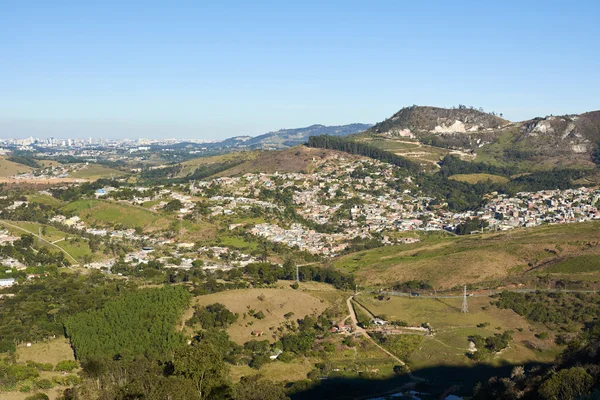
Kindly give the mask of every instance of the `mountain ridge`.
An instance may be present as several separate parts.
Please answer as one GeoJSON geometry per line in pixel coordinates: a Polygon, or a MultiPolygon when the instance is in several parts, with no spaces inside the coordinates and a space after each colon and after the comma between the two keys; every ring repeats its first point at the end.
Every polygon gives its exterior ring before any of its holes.
{"type": "Polygon", "coordinates": [[[376,124],[364,134],[393,140],[404,139],[416,140],[422,143],[438,147],[466,151],[479,155],[489,161],[543,163],[548,166],[568,165],[589,166],[593,165],[600,142],[600,111],[591,111],[579,114],[538,117],[523,121],[514,122],[502,118],[502,114],[489,113],[471,107],[447,108],[415,105],[403,108],[390,117],[376,124]]]}

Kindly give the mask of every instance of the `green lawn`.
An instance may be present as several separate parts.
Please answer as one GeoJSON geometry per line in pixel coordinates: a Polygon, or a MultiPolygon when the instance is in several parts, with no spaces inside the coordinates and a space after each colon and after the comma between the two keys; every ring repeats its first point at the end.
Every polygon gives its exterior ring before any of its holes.
{"type": "Polygon", "coordinates": [[[28,201],[30,202],[47,205],[54,207],[60,207],[65,204],[62,201],[51,196],[44,195],[38,194],[31,194],[33,195],[28,195],[26,196],[28,201]]]}
{"type": "Polygon", "coordinates": [[[125,175],[125,173],[116,169],[115,169],[101,165],[91,164],[82,168],[82,169],[69,174],[69,178],[77,178],[84,179],[95,180],[103,178],[109,178],[114,177],[121,176],[125,175]]]}
{"type": "Polygon", "coordinates": [[[258,245],[256,242],[249,242],[240,237],[234,236],[229,236],[225,235],[218,238],[218,244],[222,246],[235,248],[236,249],[245,251],[250,252],[257,249],[258,245]]]}
{"type": "Polygon", "coordinates": [[[81,200],[70,203],[62,208],[63,212],[76,214],[89,224],[107,225],[116,226],[121,225],[125,228],[140,228],[148,230],[154,230],[167,229],[173,220],[162,214],[152,212],[139,207],[114,203],[101,200],[81,200]]]}

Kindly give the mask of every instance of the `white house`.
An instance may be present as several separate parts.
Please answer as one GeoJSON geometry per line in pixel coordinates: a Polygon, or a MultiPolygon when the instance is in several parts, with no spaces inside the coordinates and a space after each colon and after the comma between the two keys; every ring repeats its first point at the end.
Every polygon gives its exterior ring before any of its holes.
{"type": "Polygon", "coordinates": [[[8,287],[12,286],[15,282],[15,279],[13,278],[8,278],[4,279],[0,279],[0,287],[8,287]]]}

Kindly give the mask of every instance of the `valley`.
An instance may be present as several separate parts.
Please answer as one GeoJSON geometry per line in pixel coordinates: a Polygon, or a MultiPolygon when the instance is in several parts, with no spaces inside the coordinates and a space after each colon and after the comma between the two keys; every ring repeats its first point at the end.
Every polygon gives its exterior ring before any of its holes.
{"type": "Polygon", "coordinates": [[[381,123],[358,132],[342,130],[335,136],[310,136],[306,144],[276,146],[279,150],[235,146],[199,154],[197,146],[150,147],[133,151],[117,146],[78,152],[15,150],[18,157],[6,158],[6,182],[0,189],[0,262],[6,267],[0,275],[0,351],[6,354],[0,392],[19,400],[39,391],[57,399],[67,389],[91,398],[98,393],[116,393],[142,383],[157,393],[167,390],[191,397],[197,373],[211,373],[214,392],[259,383],[292,398],[369,398],[417,389],[422,400],[451,394],[466,397],[489,390],[495,376],[517,373],[532,377],[552,364],[596,323],[597,292],[600,288],[600,226],[598,174],[591,153],[574,146],[596,140],[578,120],[592,121],[596,114],[514,123],[476,109],[409,108],[381,123]],[[550,154],[542,145],[536,154],[507,155],[506,149],[530,145],[532,139],[565,128],[574,134],[565,138],[578,155],[550,154]],[[60,357],[76,363],[70,373],[55,373],[60,357]]]}

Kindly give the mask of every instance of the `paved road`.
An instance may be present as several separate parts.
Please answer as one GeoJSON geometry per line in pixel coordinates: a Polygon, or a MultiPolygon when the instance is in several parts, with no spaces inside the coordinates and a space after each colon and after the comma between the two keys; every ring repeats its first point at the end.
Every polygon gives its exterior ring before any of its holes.
{"type": "Polygon", "coordinates": [[[3,224],[13,228],[16,229],[23,231],[32,235],[47,243],[48,244],[57,248],[67,255],[67,256],[73,260],[75,264],[73,265],[75,266],[79,265],[79,260],[78,262],[72,255],[62,248],[54,243],[51,242],[45,239],[41,236],[35,233],[23,228],[5,221],[0,221],[3,224]]]}

